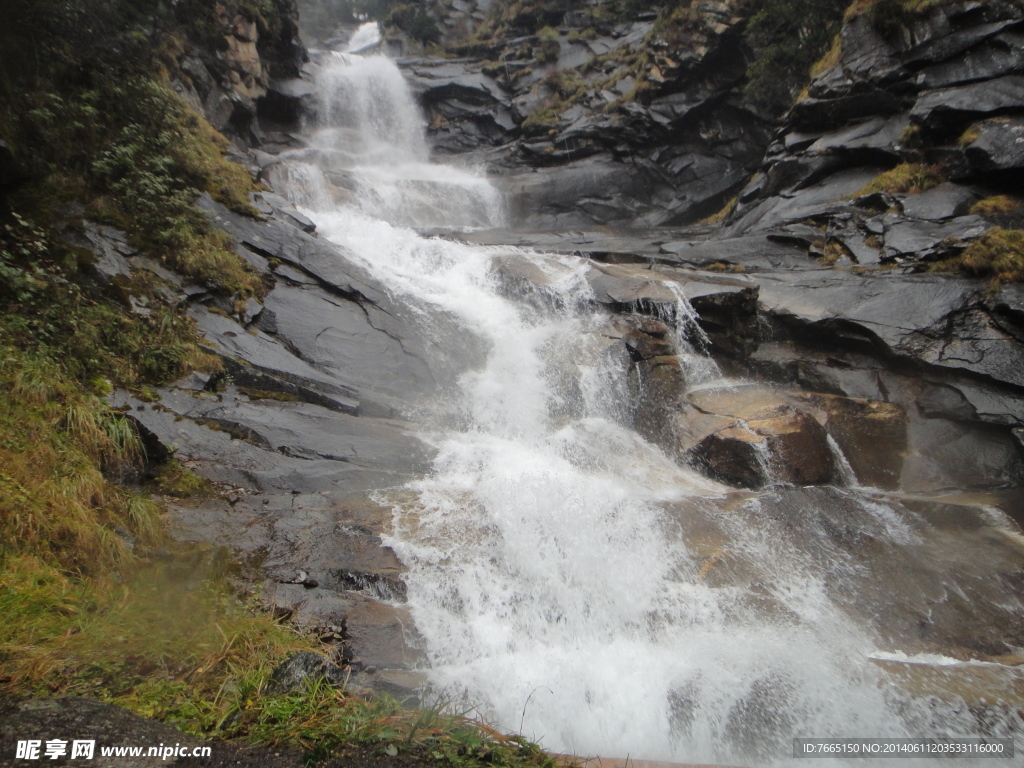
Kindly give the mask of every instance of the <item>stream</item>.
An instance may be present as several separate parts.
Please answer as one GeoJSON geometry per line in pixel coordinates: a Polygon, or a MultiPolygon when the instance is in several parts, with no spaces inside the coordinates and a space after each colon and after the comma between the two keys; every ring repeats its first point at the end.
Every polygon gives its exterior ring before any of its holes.
{"type": "MultiPolygon", "coordinates": [[[[469,365],[441,395],[422,402],[412,416],[437,455],[429,474],[401,488],[381,489],[376,498],[394,510],[394,529],[387,541],[407,568],[408,601],[426,652],[431,689],[443,700],[465,703],[490,722],[562,753],[737,765],[789,764],[793,737],[1012,736],[1021,727],[1012,696],[1020,697],[1024,679],[1014,667],[926,652],[876,628],[910,599],[941,601],[958,592],[965,603],[998,604],[1000,587],[960,562],[988,545],[978,537],[956,543],[950,529],[895,496],[856,486],[839,447],[831,442],[848,487],[794,488],[778,484],[760,492],[735,491],[683,466],[633,429],[635,393],[645,386],[614,351],[616,319],[597,307],[580,257],[422,237],[418,229],[495,229],[507,226],[502,197],[480,170],[431,162],[425,121],[399,68],[382,54],[323,53],[317,76],[319,115],[306,148],[291,152],[274,182],[314,221],[321,236],[343,247],[437,334],[438,347],[465,348],[469,365]],[[528,294],[506,278],[509,263],[536,276],[528,294]],[[964,679],[982,689],[983,710],[963,693],[964,679]],[[948,559],[938,584],[928,569],[948,559]]],[[[755,384],[725,376],[708,356],[692,309],[678,290],[679,302],[666,315],[690,390],[743,393],[755,384]]],[[[358,31],[350,49],[373,46],[372,24],[358,31]]],[[[1021,621],[1016,597],[1000,609],[1021,621]]],[[[987,528],[1008,531],[996,510],[987,528]]]]}

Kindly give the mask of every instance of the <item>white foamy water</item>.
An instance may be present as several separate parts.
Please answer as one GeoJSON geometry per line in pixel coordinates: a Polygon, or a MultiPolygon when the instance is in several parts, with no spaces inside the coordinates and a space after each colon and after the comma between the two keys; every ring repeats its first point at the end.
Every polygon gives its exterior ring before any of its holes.
{"type": "Polygon", "coordinates": [[[345,51],[347,53],[358,53],[364,51],[377,45],[381,42],[382,38],[379,24],[376,22],[367,22],[359,26],[348,42],[345,51]]]}
{"type": "MultiPolygon", "coordinates": [[[[484,341],[486,362],[460,377],[457,401],[424,420],[424,437],[438,448],[431,474],[391,495],[396,527],[388,542],[407,566],[408,597],[429,661],[433,689],[476,705],[483,717],[559,751],[578,754],[737,764],[787,764],[794,736],[913,736],[969,733],[974,721],[962,707],[899,698],[869,656],[877,650],[872,638],[830,600],[828,582],[859,567],[836,553],[827,572],[789,539],[785,525],[762,514],[756,498],[731,508],[721,500],[725,489],[680,466],[631,430],[625,365],[606,353],[608,320],[591,308],[584,264],[575,258],[463,245],[419,236],[410,227],[481,227],[502,223],[501,198],[481,174],[429,162],[424,122],[398,69],[385,58],[338,55],[320,72],[320,119],[310,149],[295,153],[275,181],[308,209],[323,236],[345,246],[395,295],[417,309],[427,325],[435,312],[456,318],[461,331],[443,342],[458,345],[465,333],[484,341]],[[497,257],[527,260],[553,279],[547,289],[558,312],[506,297],[493,268],[497,257]],[[705,521],[715,534],[689,531],[694,521],[705,521]]],[[[679,338],[680,351],[696,384],[718,375],[695,338],[679,338]]],[[[874,535],[913,538],[891,511],[876,504],[865,517],[874,535]]],[[[682,298],[674,317],[681,327],[693,312],[682,298]]]]}

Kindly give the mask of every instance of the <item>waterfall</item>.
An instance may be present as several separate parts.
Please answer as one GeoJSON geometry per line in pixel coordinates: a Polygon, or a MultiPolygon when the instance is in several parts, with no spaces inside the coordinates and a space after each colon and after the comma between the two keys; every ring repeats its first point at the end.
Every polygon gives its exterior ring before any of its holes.
{"type": "MultiPolygon", "coordinates": [[[[795,736],[907,736],[975,733],[966,708],[897,696],[871,655],[877,653],[876,639],[832,598],[834,582],[857,574],[858,564],[826,543],[811,553],[794,542],[786,521],[763,511],[770,497],[725,502],[725,489],[681,466],[634,432],[622,407],[627,370],[607,354],[607,317],[593,309],[581,259],[421,238],[415,227],[487,227],[502,223],[501,198],[480,172],[430,163],[421,115],[397,66],[385,57],[338,54],[324,62],[319,72],[319,118],[308,149],[293,153],[277,181],[308,209],[322,236],[347,247],[389,290],[420,311],[426,325],[437,312],[456,318],[462,333],[480,337],[488,351],[484,364],[461,375],[456,400],[423,417],[423,435],[438,451],[431,473],[394,493],[379,494],[395,511],[394,533],[387,541],[407,566],[408,602],[426,646],[431,685],[448,697],[462,697],[488,719],[564,753],[738,764],[786,763],[795,736]],[[504,294],[493,268],[497,257],[525,260],[551,276],[550,302],[520,302],[504,294]]],[[[860,530],[881,540],[914,536],[892,511],[877,504],[858,513],[860,530]]],[[[685,349],[696,382],[718,375],[708,359],[685,349]]],[[[694,315],[680,294],[676,326],[694,315]]],[[[459,334],[441,342],[460,344],[459,334]]]]}

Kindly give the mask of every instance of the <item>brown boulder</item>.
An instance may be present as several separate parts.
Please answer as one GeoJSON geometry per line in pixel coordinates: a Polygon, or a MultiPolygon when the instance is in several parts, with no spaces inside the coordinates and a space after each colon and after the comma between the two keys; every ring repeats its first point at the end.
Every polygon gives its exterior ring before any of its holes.
{"type": "Polygon", "coordinates": [[[698,442],[688,453],[689,460],[721,482],[747,488],[759,488],[776,481],[801,485],[816,485],[831,482],[835,473],[835,463],[824,428],[809,414],[783,407],[775,409],[764,418],[744,422],[737,419],[729,426],[711,433],[698,442]]]}

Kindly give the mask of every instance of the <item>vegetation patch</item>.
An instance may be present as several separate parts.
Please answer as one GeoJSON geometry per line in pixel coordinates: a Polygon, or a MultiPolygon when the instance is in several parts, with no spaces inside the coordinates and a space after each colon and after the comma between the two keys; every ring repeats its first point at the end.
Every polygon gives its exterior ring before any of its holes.
{"type": "Polygon", "coordinates": [[[156,492],[166,496],[181,498],[215,496],[217,490],[213,483],[206,479],[200,477],[184,466],[176,459],[172,458],[157,469],[149,486],[156,492]]]}
{"type": "Polygon", "coordinates": [[[790,106],[809,76],[818,74],[834,66],[842,56],[838,34],[847,0],[755,0],[744,36],[754,53],[754,59],[748,68],[745,92],[748,98],[774,114],[780,114],[790,106]]]}
{"type": "Polygon", "coordinates": [[[840,34],[836,34],[830,47],[826,54],[811,67],[810,76],[815,77],[833,68],[841,61],[842,55],[842,43],[840,34]]]}
{"type": "Polygon", "coordinates": [[[856,261],[849,249],[842,243],[836,240],[830,240],[824,245],[823,254],[814,260],[820,265],[828,267],[834,267],[844,256],[852,262],[856,261]]]}
{"type": "Polygon", "coordinates": [[[958,140],[959,146],[966,147],[974,143],[980,137],[981,133],[980,128],[976,125],[972,125],[962,133],[958,140]]]}
{"type": "Polygon", "coordinates": [[[1011,230],[995,228],[976,240],[956,257],[938,263],[932,268],[938,271],[956,272],[973,277],[990,278],[993,285],[1024,282],[1024,230],[1011,230]]]}
{"type": "Polygon", "coordinates": [[[1024,208],[1024,202],[1017,198],[1006,195],[998,195],[984,198],[973,205],[970,210],[971,214],[981,215],[992,214],[1009,213],[1024,208]]]}
{"type": "Polygon", "coordinates": [[[15,195],[15,206],[42,224],[50,224],[56,210],[70,201],[87,204],[82,216],[127,230],[134,246],[202,284],[227,294],[258,295],[265,290],[260,279],[233,250],[231,240],[217,231],[192,202],[204,191],[236,212],[256,216],[249,199],[256,186],[246,170],[225,158],[229,143],[169,87],[168,78],[188,36],[201,36],[208,27],[222,40],[227,20],[234,15],[276,19],[272,0],[242,0],[220,4],[207,0],[183,0],[172,8],[156,1],[101,0],[13,0],[5,6],[0,32],[0,96],[9,106],[0,117],[0,134],[27,168],[32,181],[15,195]]]}
{"type": "Polygon", "coordinates": [[[736,207],[738,200],[738,196],[734,196],[724,204],[720,210],[713,214],[699,221],[695,222],[695,226],[702,226],[707,225],[709,226],[721,224],[736,207]]]}
{"type": "Polygon", "coordinates": [[[916,163],[903,163],[877,177],[859,190],[855,196],[861,196],[879,192],[917,194],[924,192],[943,183],[945,179],[937,167],[929,165],[916,163]]]}
{"type": "Polygon", "coordinates": [[[413,39],[423,44],[439,42],[441,38],[441,31],[422,5],[416,4],[402,4],[394,8],[387,17],[385,24],[399,28],[413,39]]]}
{"type": "Polygon", "coordinates": [[[539,87],[546,89],[552,94],[540,108],[531,113],[523,123],[523,127],[551,125],[557,123],[559,116],[573,105],[587,93],[587,87],[585,82],[575,70],[556,70],[548,74],[539,84],[539,87]]]}
{"type": "Polygon", "coordinates": [[[538,44],[534,55],[537,61],[542,64],[551,63],[558,61],[560,51],[559,34],[557,30],[552,27],[548,26],[541,29],[538,33],[538,44]]]}

